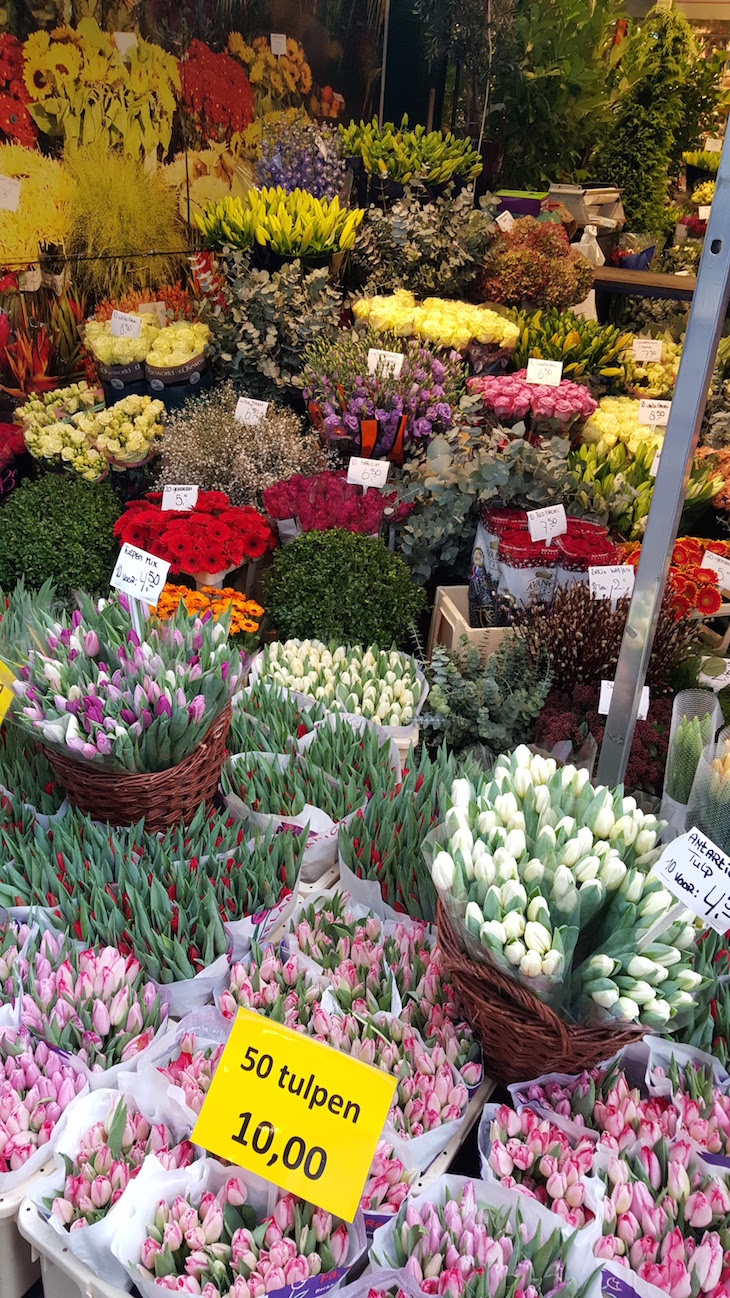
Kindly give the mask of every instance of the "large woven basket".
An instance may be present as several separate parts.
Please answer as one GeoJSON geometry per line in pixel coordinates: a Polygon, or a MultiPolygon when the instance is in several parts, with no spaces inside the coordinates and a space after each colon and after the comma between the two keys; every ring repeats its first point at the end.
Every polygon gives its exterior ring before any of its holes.
{"type": "Polygon", "coordinates": [[[625,1045],[641,1037],[647,1030],[640,1026],[581,1026],[568,1024],[530,991],[496,968],[475,962],[462,949],[453,925],[440,901],[437,916],[439,947],[458,1002],[464,1015],[482,1041],[485,1073],[498,1082],[505,1084],[528,1080],[549,1072],[577,1073],[609,1058],[625,1045]]]}
{"type": "Polygon", "coordinates": [[[49,749],[44,750],[72,805],[98,820],[121,826],[134,824],[143,818],[148,832],[162,831],[178,821],[192,819],[201,802],[211,802],[216,792],[221,769],[226,752],[225,743],[233,712],[229,703],[191,754],[172,769],[150,774],[133,774],[70,758],[49,749]]]}

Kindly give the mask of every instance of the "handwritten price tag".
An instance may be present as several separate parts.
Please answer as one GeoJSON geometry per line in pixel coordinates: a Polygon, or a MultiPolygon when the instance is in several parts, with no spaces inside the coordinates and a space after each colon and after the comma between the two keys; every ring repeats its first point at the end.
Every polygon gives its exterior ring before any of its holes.
{"type": "Polygon", "coordinates": [[[163,497],[161,507],[163,511],[175,511],[192,510],[197,502],[199,491],[198,485],[165,485],[163,491],[163,497]]]}
{"type": "MultiPolygon", "coordinates": [[[[614,681],[601,681],[599,701],[597,710],[600,715],[608,715],[614,687],[614,681]]],[[[643,686],[641,698],[637,715],[637,720],[645,720],[648,714],[650,703],[650,691],[648,686],[643,686]]]]}
{"type": "Polygon", "coordinates": [[[5,210],[13,212],[17,212],[20,200],[21,190],[21,181],[16,178],[0,175],[0,210],[5,210]]]}
{"type": "Polygon", "coordinates": [[[386,484],[390,469],[390,462],[386,460],[378,460],[356,457],[351,457],[348,465],[347,482],[356,485],[361,485],[366,490],[370,487],[382,488],[386,484]]]}
{"type": "Polygon", "coordinates": [[[705,221],[709,220],[710,215],[711,211],[711,205],[700,205],[698,209],[698,216],[700,220],[705,221]]]}
{"type": "Polygon", "coordinates": [[[638,423],[651,426],[667,426],[671,407],[671,401],[647,399],[641,399],[639,403],[638,423]]]}
{"type": "Polygon", "coordinates": [[[248,425],[257,425],[265,418],[268,410],[269,403],[246,397],[239,397],[234,414],[235,421],[248,425]]]}
{"type": "Polygon", "coordinates": [[[657,340],[634,338],[632,345],[632,359],[644,362],[660,362],[662,357],[662,344],[661,340],[657,340]]]}
{"type": "Polygon", "coordinates": [[[527,512],[528,529],[532,541],[546,540],[548,544],[551,544],[553,537],[565,533],[567,529],[567,521],[564,506],[560,505],[554,505],[527,512]]]}
{"type": "Polygon", "coordinates": [[[135,338],[140,336],[142,324],[141,317],[137,315],[114,310],[111,317],[111,326],[110,331],[112,337],[124,337],[135,338]]]}
{"type": "Polygon", "coordinates": [[[271,53],[277,57],[286,55],[287,51],[287,38],[285,34],[275,33],[270,33],[270,40],[271,53]]]}
{"type": "Polygon", "coordinates": [[[590,594],[595,599],[609,599],[614,600],[632,595],[636,573],[631,565],[617,565],[615,566],[589,566],[588,570],[590,594]]]}
{"type": "Polygon", "coordinates": [[[496,218],[496,224],[502,232],[507,233],[511,232],[514,226],[514,218],[511,212],[507,210],[503,210],[496,218]]]}
{"type": "Polygon", "coordinates": [[[374,374],[378,373],[382,376],[391,376],[395,378],[400,376],[404,360],[404,354],[371,348],[368,352],[368,374],[374,374]]]}
{"type": "Polygon", "coordinates": [[[563,363],[559,361],[546,360],[535,358],[528,358],[526,378],[527,383],[554,387],[558,387],[562,377],[563,363]]]}
{"type": "Polygon", "coordinates": [[[353,1220],[396,1085],[396,1078],[249,1010],[240,1009],[190,1139],[210,1151],[348,1221],[353,1220]]]}
{"type": "Polygon", "coordinates": [[[718,153],[722,151],[723,143],[722,138],[715,137],[713,138],[708,138],[705,142],[704,151],[718,153]]]}
{"type": "Polygon", "coordinates": [[[718,576],[718,584],[719,588],[726,591],[730,591],[730,560],[716,554],[710,551],[706,551],[703,556],[701,567],[707,568],[716,572],[718,576]]]}
{"type": "Polygon", "coordinates": [[[170,564],[154,555],[125,543],[122,547],[109,584],[130,596],[156,607],[167,578],[170,564]]]}
{"type": "Polygon", "coordinates": [[[724,934],[730,926],[730,860],[715,844],[694,827],[666,847],[652,871],[675,896],[719,934],[724,934]]]}

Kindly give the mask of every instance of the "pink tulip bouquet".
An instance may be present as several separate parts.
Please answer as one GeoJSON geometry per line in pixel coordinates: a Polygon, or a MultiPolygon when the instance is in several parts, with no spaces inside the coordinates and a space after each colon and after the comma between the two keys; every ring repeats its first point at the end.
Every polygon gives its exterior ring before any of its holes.
{"type": "Polygon", "coordinates": [[[469,1180],[455,1199],[448,1193],[444,1204],[406,1201],[398,1214],[392,1241],[393,1257],[376,1259],[390,1266],[403,1267],[423,1293],[473,1298],[549,1298],[575,1298],[578,1288],[576,1281],[565,1279],[565,1260],[572,1240],[565,1240],[559,1227],[544,1239],[540,1228],[533,1230],[518,1220],[516,1228],[508,1221],[508,1211],[478,1204],[479,1186],[469,1180]]]}
{"type": "Polygon", "coordinates": [[[291,1028],[305,1032],[310,1028],[313,1008],[320,1000],[323,986],[307,973],[302,960],[295,954],[283,961],[271,945],[262,950],[254,941],[250,955],[245,960],[234,963],[230,970],[228,986],[217,998],[218,1009],[226,1020],[234,1019],[239,1007],[255,1010],[291,1028]]]}
{"type": "Polygon", "coordinates": [[[497,423],[508,427],[523,421],[533,434],[568,437],[578,423],[583,424],[597,409],[597,404],[585,387],[567,380],[562,380],[557,387],[526,382],[526,369],[510,374],[486,375],[470,378],[467,383],[468,390],[479,395],[488,414],[497,423]]]}
{"type": "Polygon", "coordinates": [[[149,1223],[136,1272],[162,1289],[214,1298],[231,1293],[232,1298],[257,1298],[341,1268],[347,1260],[349,1241],[347,1227],[329,1214],[287,1194],[278,1201],[272,1214],[259,1222],[247,1201],[246,1186],[231,1177],[216,1195],[205,1191],[198,1205],[180,1196],[170,1205],[160,1200],[154,1220],[149,1223]]]}
{"type": "Polygon", "coordinates": [[[541,1119],[527,1108],[520,1115],[504,1105],[497,1109],[491,1126],[488,1165],[502,1185],[533,1198],[563,1218],[568,1225],[581,1229],[594,1215],[585,1204],[586,1190],[585,1177],[592,1169],[597,1145],[585,1137],[573,1148],[565,1134],[547,1120],[541,1119]]]}
{"type": "Polygon", "coordinates": [[[418,1167],[407,1168],[396,1155],[393,1145],[382,1139],[378,1144],[368,1177],[360,1202],[365,1219],[366,1228],[369,1233],[390,1216],[395,1215],[410,1192],[413,1185],[418,1178],[418,1167]]]}
{"type": "Polygon", "coordinates": [[[569,1120],[591,1132],[598,1132],[601,1145],[617,1153],[630,1148],[638,1141],[653,1146],[661,1137],[672,1138],[676,1134],[678,1118],[676,1110],[669,1100],[658,1097],[643,1098],[637,1088],[630,1088],[620,1063],[617,1059],[607,1070],[592,1069],[564,1082],[553,1081],[537,1082],[514,1089],[518,1103],[534,1106],[541,1113],[552,1113],[569,1120]]]}
{"type": "Polygon", "coordinates": [[[24,948],[30,936],[30,929],[27,924],[17,922],[7,917],[4,923],[0,925],[0,994],[4,1003],[14,1004],[15,994],[15,983],[12,976],[14,966],[21,952],[24,948]]]}
{"type": "Polygon", "coordinates": [[[119,1096],[114,1096],[104,1120],[94,1123],[83,1135],[74,1161],[66,1159],[67,1169],[62,1193],[45,1201],[54,1218],[66,1229],[75,1230],[93,1225],[102,1220],[119,1200],[129,1184],[138,1174],[147,1155],[154,1154],[165,1170],[189,1166],[195,1158],[195,1150],[188,1140],[176,1145],[171,1133],[164,1124],[151,1126],[138,1110],[119,1096]]]}
{"type": "Polygon", "coordinates": [[[100,1074],[120,1063],[128,1063],[151,1044],[166,1012],[161,1005],[157,986],[143,978],[140,962],[132,956],[125,957],[114,946],[80,951],[66,938],[47,931],[30,949],[28,955],[17,960],[15,968],[22,978],[21,1023],[54,1048],[71,1053],[94,1074],[100,1074]]]}
{"type": "MultiPolygon", "coordinates": [[[[681,1070],[673,1056],[666,1075],[671,1085],[674,1103],[678,1111],[681,1124],[681,1134],[695,1141],[699,1149],[714,1154],[730,1156],[730,1097],[714,1084],[711,1066],[695,1066],[689,1062],[681,1070]]],[[[657,1066],[652,1069],[652,1076],[658,1080],[665,1076],[663,1068],[657,1066]]]]}
{"type": "Polygon", "coordinates": [[[224,1050],[224,1044],[201,1046],[196,1044],[195,1032],[189,1031],[182,1036],[178,1055],[164,1066],[158,1069],[160,1076],[182,1090],[185,1103],[194,1113],[199,1114],[208,1091],[214,1074],[224,1050]]]}
{"type": "Polygon", "coordinates": [[[37,1041],[23,1028],[16,1030],[7,1028],[0,1031],[0,1173],[5,1174],[19,1171],[39,1148],[47,1145],[65,1108],[86,1085],[86,1079],[81,1071],[75,1069],[44,1041],[37,1041]]]}

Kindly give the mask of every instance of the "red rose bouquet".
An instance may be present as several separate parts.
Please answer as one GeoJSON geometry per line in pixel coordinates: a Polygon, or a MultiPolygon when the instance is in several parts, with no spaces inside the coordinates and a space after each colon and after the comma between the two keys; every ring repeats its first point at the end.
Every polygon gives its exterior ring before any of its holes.
{"type": "Polygon", "coordinates": [[[150,493],[143,499],[130,502],[115,525],[114,532],[121,544],[126,542],[146,550],[169,562],[173,573],[219,572],[237,567],[246,560],[259,559],[274,543],[272,529],[267,521],[253,508],[232,506],[224,492],[200,492],[195,508],[187,511],[161,511],[162,493],[150,493]]]}
{"type": "Polygon", "coordinates": [[[343,470],[322,473],[308,477],[294,475],[267,488],[263,494],[264,508],[270,517],[277,520],[297,518],[301,531],[339,529],[371,535],[379,532],[384,516],[391,522],[400,522],[410,507],[398,504],[396,492],[362,491],[362,487],[347,483],[347,473],[343,470]]]}

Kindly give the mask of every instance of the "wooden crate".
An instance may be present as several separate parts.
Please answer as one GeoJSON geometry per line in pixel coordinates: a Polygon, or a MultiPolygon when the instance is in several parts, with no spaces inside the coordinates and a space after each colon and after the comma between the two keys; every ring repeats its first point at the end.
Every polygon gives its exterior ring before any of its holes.
{"type": "Polygon", "coordinates": [[[468,586],[438,586],[430,626],[427,647],[427,658],[431,657],[434,645],[440,644],[451,649],[462,648],[462,637],[466,636],[469,644],[476,648],[482,662],[486,662],[498,648],[510,628],[500,627],[480,629],[469,627],[468,586]]]}

